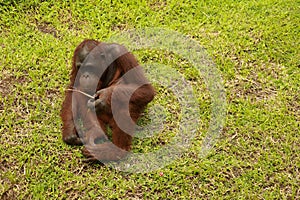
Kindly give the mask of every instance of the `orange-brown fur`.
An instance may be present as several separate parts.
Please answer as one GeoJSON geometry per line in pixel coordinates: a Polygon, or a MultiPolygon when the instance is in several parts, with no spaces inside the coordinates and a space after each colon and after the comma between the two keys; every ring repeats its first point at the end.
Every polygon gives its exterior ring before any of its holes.
{"type": "MultiPolygon", "coordinates": [[[[119,112],[125,115],[128,113],[124,105],[128,92],[133,90],[135,83],[137,84],[142,81],[147,82],[147,83],[135,90],[129,101],[129,114],[135,124],[148,103],[154,98],[155,92],[153,87],[147,81],[142,71],[140,70],[135,70],[134,75],[127,80],[122,78],[123,75],[131,69],[136,67],[139,65],[135,57],[129,51],[115,60],[112,64],[117,66],[112,79],[107,86],[103,87],[101,81],[98,82],[97,91],[105,89],[105,93],[99,95],[104,95],[105,102],[108,108],[95,113],[96,112],[91,112],[87,105],[89,98],[79,93],[75,93],[71,91],[66,91],[65,99],[62,106],[61,117],[63,122],[62,133],[63,139],[67,144],[80,145],[85,143],[85,148],[83,149],[83,153],[88,159],[93,160],[107,161],[118,160],[124,157],[131,148],[133,130],[129,134],[123,131],[117,124],[112,113],[111,103],[112,91],[119,102],[114,104],[119,112]],[[97,138],[103,138],[107,139],[106,134],[108,125],[112,130],[112,143],[108,141],[98,144],[91,144],[86,141],[91,141],[97,138]],[[81,119],[83,126],[83,131],[78,130],[75,123],[78,117],[81,119]],[[75,109],[72,110],[72,104],[75,104],[75,109]]],[[[70,78],[70,84],[67,88],[80,88],[80,85],[74,85],[78,70],[76,63],[76,59],[79,53],[84,46],[90,51],[98,45],[106,45],[94,40],[84,40],[74,51],[72,70],[70,78]]],[[[133,125],[129,124],[127,125],[130,127],[133,125]]],[[[105,80],[105,76],[101,79],[105,80]]]]}

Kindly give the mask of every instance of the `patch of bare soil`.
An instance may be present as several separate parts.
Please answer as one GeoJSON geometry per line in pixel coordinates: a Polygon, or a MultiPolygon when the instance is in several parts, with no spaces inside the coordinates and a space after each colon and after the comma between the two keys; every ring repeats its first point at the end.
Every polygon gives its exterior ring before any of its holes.
{"type": "Polygon", "coordinates": [[[37,23],[37,27],[39,31],[46,34],[50,34],[54,36],[56,38],[58,38],[59,37],[58,30],[57,30],[53,27],[52,27],[50,23],[37,23]]]}

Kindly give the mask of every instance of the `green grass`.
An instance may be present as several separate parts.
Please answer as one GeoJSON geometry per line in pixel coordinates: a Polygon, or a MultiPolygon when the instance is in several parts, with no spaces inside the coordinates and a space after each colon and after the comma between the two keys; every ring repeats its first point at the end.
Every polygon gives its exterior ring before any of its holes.
{"type": "MultiPolygon", "coordinates": [[[[126,1],[122,3],[114,1],[76,1],[72,3],[65,1],[56,1],[40,2],[36,0],[11,2],[0,0],[0,154],[0,199],[185,199],[300,199],[300,141],[299,137],[300,105],[299,21],[300,15],[300,2],[292,0],[240,1],[227,0],[223,1],[181,1],[176,0],[126,1]],[[194,39],[207,50],[222,75],[227,97],[227,114],[224,128],[213,150],[205,157],[199,157],[202,140],[209,127],[211,99],[203,81],[188,62],[166,52],[139,50],[134,53],[141,62],[154,61],[173,67],[185,76],[196,92],[200,110],[198,131],[190,149],[172,163],[159,170],[143,174],[129,174],[96,164],[86,163],[81,153],[81,147],[74,147],[63,144],[61,137],[61,123],[59,112],[69,75],[73,50],[85,37],[106,41],[112,36],[126,30],[144,27],[161,27],[177,31],[194,39]]],[[[178,130],[179,110],[175,95],[156,85],[159,93],[154,103],[164,106],[166,110],[165,129],[152,138],[143,140],[135,139],[133,152],[148,152],[168,143],[178,130]]]]}

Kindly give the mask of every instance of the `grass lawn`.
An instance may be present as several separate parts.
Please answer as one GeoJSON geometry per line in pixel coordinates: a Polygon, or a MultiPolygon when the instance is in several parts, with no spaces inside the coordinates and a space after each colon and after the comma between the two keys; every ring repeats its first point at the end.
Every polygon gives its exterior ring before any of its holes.
{"type": "MultiPolygon", "coordinates": [[[[150,0],[146,1],[126,0],[122,2],[104,0],[67,2],[58,0],[48,1],[26,0],[12,1],[0,0],[0,199],[300,199],[300,124],[300,76],[299,47],[300,1],[296,0],[235,1],[231,0],[217,1],[150,0]],[[76,46],[85,38],[91,38],[103,41],[109,41],[116,35],[128,30],[147,28],[145,27],[158,27],[175,31],[190,38],[203,47],[211,58],[222,78],[222,84],[225,89],[227,106],[224,126],[212,149],[202,157],[200,153],[204,139],[211,126],[213,98],[203,75],[196,70],[192,63],[177,53],[148,48],[132,49],[141,63],[159,63],[170,67],[183,76],[194,92],[197,103],[198,117],[190,147],[172,162],[161,168],[144,173],[129,173],[95,163],[87,163],[81,153],[82,147],[67,146],[61,139],[61,121],[59,113],[70,71],[72,54],[76,46]]],[[[134,138],[133,152],[145,153],[155,151],[168,144],[181,131],[180,127],[181,109],[177,94],[160,84],[154,83],[158,93],[152,105],[161,105],[164,113],[163,128],[148,139],[134,138]]],[[[158,69],[156,76],[168,78],[168,71],[160,74],[158,69]]],[[[147,124],[146,116],[139,123],[147,124]]]]}

